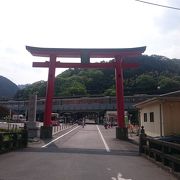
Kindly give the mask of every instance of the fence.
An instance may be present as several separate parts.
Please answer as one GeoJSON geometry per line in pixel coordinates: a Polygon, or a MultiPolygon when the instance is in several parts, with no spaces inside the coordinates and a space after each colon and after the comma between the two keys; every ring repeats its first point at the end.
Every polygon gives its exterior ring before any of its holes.
{"type": "Polygon", "coordinates": [[[20,129],[24,127],[24,123],[10,123],[4,122],[0,122],[0,129],[4,129],[13,130],[20,129]]]}
{"type": "Polygon", "coordinates": [[[69,128],[73,126],[72,124],[62,124],[64,123],[60,124],[59,126],[53,126],[52,136],[53,135],[54,135],[65,129],[69,128]]]}
{"type": "Polygon", "coordinates": [[[18,149],[27,147],[28,139],[27,131],[25,130],[20,131],[22,132],[0,132],[0,153],[2,153],[18,149]]]}
{"type": "Polygon", "coordinates": [[[140,134],[140,138],[139,151],[142,155],[143,154],[148,157],[155,160],[157,162],[158,162],[165,167],[171,168],[170,169],[171,171],[180,175],[180,144],[172,142],[167,142],[163,140],[155,139],[154,139],[151,137],[146,137],[145,134],[140,134]]]}

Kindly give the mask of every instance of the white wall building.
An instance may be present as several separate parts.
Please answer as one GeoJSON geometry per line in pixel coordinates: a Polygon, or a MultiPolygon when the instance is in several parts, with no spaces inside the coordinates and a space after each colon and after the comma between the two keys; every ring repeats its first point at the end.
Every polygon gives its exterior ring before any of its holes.
{"type": "Polygon", "coordinates": [[[139,110],[140,116],[140,120],[141,126],[144,126],[145,132],[148,135],[153,137],[162,136],[176,135],[180,135],[180,91],[176,91],[176,92],[169,93],[161,95],[155,98],[150,99],[139,103],[135,105],[139,110]]]}

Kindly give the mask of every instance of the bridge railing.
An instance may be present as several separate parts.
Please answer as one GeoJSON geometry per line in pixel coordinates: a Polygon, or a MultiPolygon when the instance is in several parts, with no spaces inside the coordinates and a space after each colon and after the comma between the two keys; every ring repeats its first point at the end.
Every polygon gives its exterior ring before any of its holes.
{"type": "Polygon", "coordinates": [[[11,151],[18,149],[19,149],[27,147],[28,141],[28,139],[27,130],[23,130],[20,132],[0,132],[0,153],[3,153],[11,151]]]}
{"type": "Polygon", "coordinates": [[[163,140],[155,139],[151,137],[148,137],[144,134],[140,134],[139,152],[149,158],[154,160],[165,167],[169,168],[170,170],[171,171],[175,173],[175,174],[178,173],[179,178],[180,176],[180,144],[177,144],[180,142],[168,142],[163,140]]]}
{"type": "Polygon", "coordinates": [[[75,123],[74,125],[69,123],[68,124],[66,123],[62,123],[58,126],[53,126],[52,133],[52,135],[54,135],[58,133],[63,130],[67,129],[76,125],[75,123]]]}

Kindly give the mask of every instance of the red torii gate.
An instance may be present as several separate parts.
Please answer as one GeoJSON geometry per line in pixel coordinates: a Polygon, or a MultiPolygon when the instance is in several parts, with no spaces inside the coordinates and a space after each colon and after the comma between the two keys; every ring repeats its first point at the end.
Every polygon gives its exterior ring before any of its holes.
{"type": "MultiPolygon", "coordinates": [[[[116,76],[116,91],[117,111],[117,115],[118,127],[116,133],[116,137],[126,139],[127,137],[127,129],[125,128],[124,115],[124,104],[123,71],[124,68],[133,68],[139,66],[134,63],[126,63],[122,61],[126,57],[139,56],[145,51],[146,47],[129,48],[117,49],[83,49],[61,48],[46,48],[34,47],[26,46],[26,48],[33,56],[48,57],[50,58],[50,61],[42,62],[33,62],[33,67],[43,67],[49,68],[48,79],[46,94],[46,99],[44,117],[44,122],[45,134],[52,134],[46,129],[51,129],[51,123],[52,101],[54,92],[55,70],[57,68],[114,68],[116,76]],[[57,57],[68,58],[81,58],[81,63],[63,63],[59,61],[55,61],[57,57]],[[114,62],[106,63],[90,63],[90,58],[114,58],[115,60],[114,62]]],[[[48,137],[52,135],[44,135],[44,137],[48,137]]]]}

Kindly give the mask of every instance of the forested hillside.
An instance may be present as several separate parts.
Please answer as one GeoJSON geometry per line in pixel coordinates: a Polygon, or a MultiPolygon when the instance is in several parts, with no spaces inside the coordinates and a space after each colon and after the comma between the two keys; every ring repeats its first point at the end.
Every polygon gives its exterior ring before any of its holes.
{"type": "MultiPolygon", "coordinates": [[[[124,69],[124,95],[145,94],[159,94],[177,90],[180,90],[180,60],[176,59],[169,59],[165,57],[156,55],[148,56],[145,55],[137,58],[126,59],[125,61],[130,62],[135,62],[139,64],[139,67],[134,69],[124,69]]],[[[57,76],[55,82],[55,96],[61,96],[94,95],[115,95],[115,76],[114,69],[68,69],[62,73],[57,76]]],[[[28,96],[34,92],[38,92],[38,97],[44,97],[46,89],[46,81],[38,81],[22,90],[19,90],[15,97],[18,98],[28,98],[28,96]]]]}

